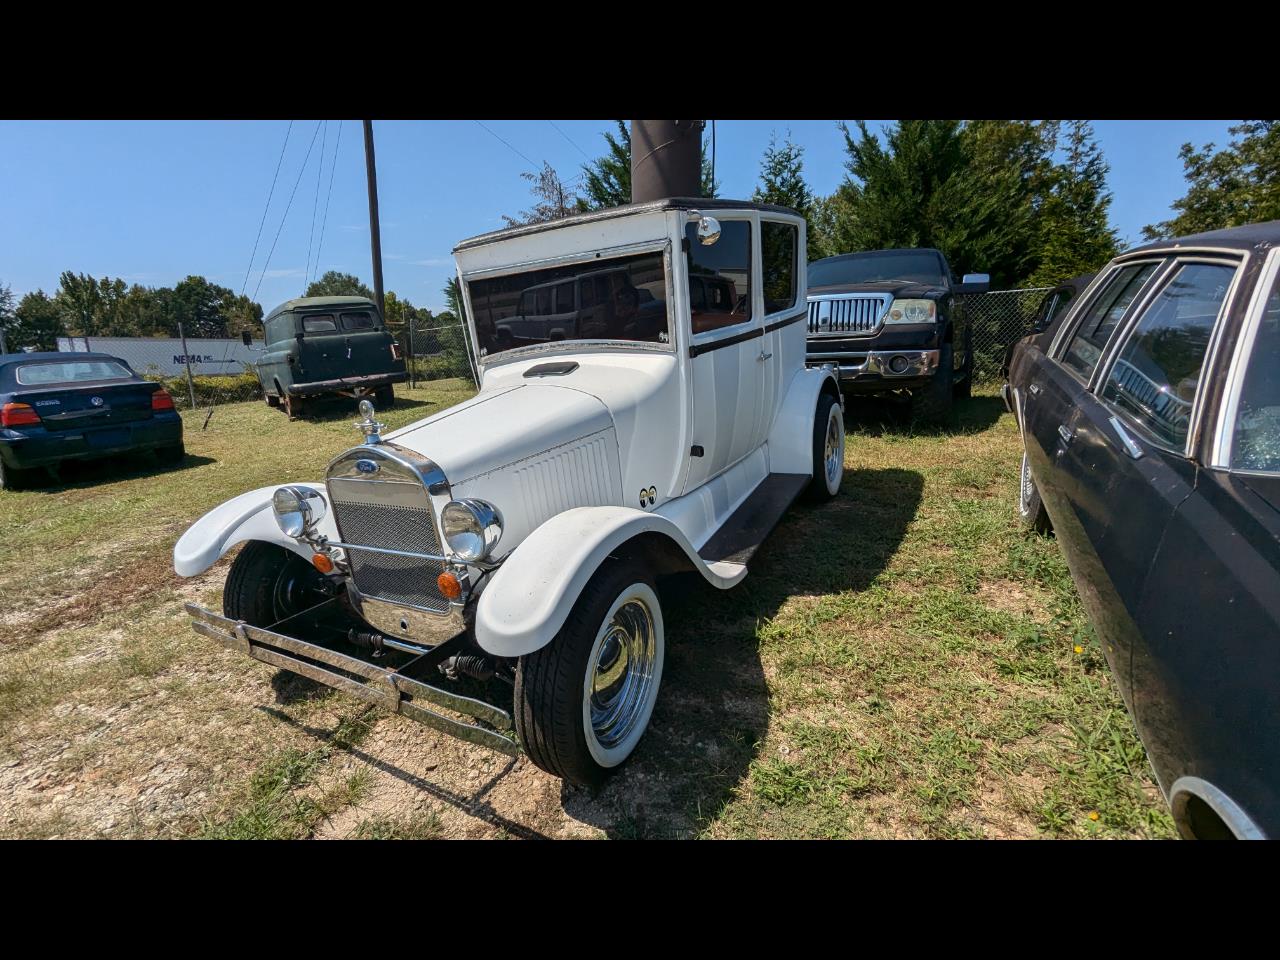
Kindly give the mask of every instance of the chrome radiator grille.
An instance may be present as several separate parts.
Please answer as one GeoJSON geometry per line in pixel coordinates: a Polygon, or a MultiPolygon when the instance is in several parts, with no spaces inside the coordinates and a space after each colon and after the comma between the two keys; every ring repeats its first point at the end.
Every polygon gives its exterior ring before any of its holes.
{"type": "MultiPolygon", "coordinates": [[[[343,541],[390,549],[439,555],[441,551],[430,509],[362,503],[335,500],[333,505],[343,541]]],[[[436,579],[445,566],[441,562],[379,553],[350,548],[347,552],[356,586],[364,596],[442,611],[448,610],[448,601],[439,592],[436,579]]]]}
{"type": "Polygon", "coordinates": [[[878,330],[892,298],[888,295],[874,294],[859,294],[813,299],[808,301],[808,334],[815,336],[842,335],[870,335],[878,330]]]}

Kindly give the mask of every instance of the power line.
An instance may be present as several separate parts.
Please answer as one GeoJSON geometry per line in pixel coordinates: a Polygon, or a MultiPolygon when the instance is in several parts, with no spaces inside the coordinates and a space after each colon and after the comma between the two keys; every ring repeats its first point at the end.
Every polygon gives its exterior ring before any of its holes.
{"type": "Polygon", "coordinates": [[[247,287],[247,282],[251,273],[253,262],[256,257],[256,252],[280,170],[294,120],[290,120],[271,186],[269,194],[253,249],[250,262],[246,272],[246,276],[241,291],[242,297],[247,287]]]}
{"type": "Polygon", "coordinates": [[[567,141],[585,157],[589,162],[593,159],[568,136],[553,120],[546,121],[567,141]]]}
{"type": "Polygon", "coordinates": [[[313,203],[313,212],[309,236],[309,243],[306,264],[304,271],[304,279],[303,292],[304,296],[310,274],[312,246],[314,242],[316,213],[318,208],[318,198],[322,178],[325,148],[327,144],[327,133],[328,121],[325,119],[323,128],[321,154],[317,174],[317,181],[313,203]]]}
{"type": "Polygon", "coordinates": [[[535,170],[541,169],[540,166],[533,161],[507,141],[479,120],[473,121],[480,126],[522,158],[535,170]]]}
{"type": "Polygon", "coordinates": [[[327,213],[329,208],[336,165],[342,130],[342,123],[338,120],[338,132],[335,144],[335,150],[331,162],[331,176],[327,194],[319,240],[317,247],[315,266],[318,275],[319,264],[327,222],[327,213]]]}
{"type": "Polygon", "coordinates": [[[319,133],[323,121],[319,121],[315,130],[302,166],[300,170],[280,224],[265,262],[252,299],[256,300],[261,285],[287,218],[291,205],[308,163],[314,146],[314,142],[319,133]]]}

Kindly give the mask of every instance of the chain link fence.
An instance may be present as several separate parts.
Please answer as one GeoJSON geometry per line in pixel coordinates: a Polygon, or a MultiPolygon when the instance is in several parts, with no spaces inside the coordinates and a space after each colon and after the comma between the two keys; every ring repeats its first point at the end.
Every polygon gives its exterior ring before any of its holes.
{"type": "Polygon", "coordinates": [[[971,326],[975,384],[998,382],[1001,378],[1005,353],[1010,345],[1027,334],[1036,315],[1051,287],[1036,287],[963,295],[964,309],[971,326]]]}
{"type": "Polygon", "coordinates": [[[413,320],[402,331],[396,331],[397,338],[404,352],[411,384],[447,379],[462,379],[475,384],[476,376],[469,349],[467,329],[459,320],[443,324],[436,317],[421,326],[413,320]]]}

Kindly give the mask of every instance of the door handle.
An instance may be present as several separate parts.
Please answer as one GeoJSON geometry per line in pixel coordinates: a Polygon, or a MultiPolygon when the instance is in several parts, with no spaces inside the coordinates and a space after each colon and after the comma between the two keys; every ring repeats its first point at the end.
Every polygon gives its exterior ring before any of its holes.
{"type": "Polygon", "coordinates": [[[757,359],[762,362],[772,358],[773,355],[772,352],[766,353],[762,351],[757,359]]]}
{"type": "Polygon", "coordinates": [[[1028,385],[1028,390],[1031,394],[1036,395],[1041,394],[1041,388],[1037,383],[1032,383],[1028,385]]]}
{"type": "Polygon", "coordinates": [[[1073,431],[1065,425],[1058,425],[1057,431],[1063,442],[1069,444],[1074,440],[1075,435],[1073,431]]]}
{"type": "Polygon", "coordinates": [[[1110,417],[1109,422],[1115,432],[1118,436],[1128,455],[1133,459],[1138,459],[1142,457],[1144,452],[1142,448],[1124,428],[1116,417],[1110,417]]]}

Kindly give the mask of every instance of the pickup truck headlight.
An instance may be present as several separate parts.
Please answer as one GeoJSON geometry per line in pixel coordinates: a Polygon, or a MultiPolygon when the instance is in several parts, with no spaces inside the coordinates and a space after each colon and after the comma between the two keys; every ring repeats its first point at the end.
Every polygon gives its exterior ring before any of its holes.
{"type": "Polygon", "coordinates": [[[475,498],[448,502],[441,512],[442,531],[449,550],[462,561],[470,563],[478,561],[489,555],[499,542],[502,531],[502,519],[496,508],[487,502],[475,498]]]}
{"type": "Polygon", "coordinates": [[[327,508],[326,501],[322,494],[310,487],[299,486],[282,486],[275,491],[272,498],[272,506],[276,522],[285,535],[298,539],[311,532],[324,516],[327,508]]]}
{"type": "Polygon", "coordinates": [[[885,320],[886,323],[927,323],[936,321],[936,305],[935,301],[924,299],[895,299],[892,303],[885,320]]]}

